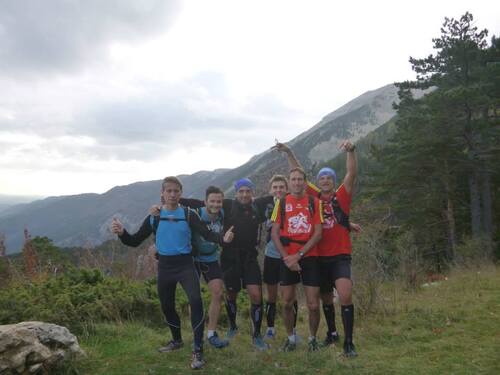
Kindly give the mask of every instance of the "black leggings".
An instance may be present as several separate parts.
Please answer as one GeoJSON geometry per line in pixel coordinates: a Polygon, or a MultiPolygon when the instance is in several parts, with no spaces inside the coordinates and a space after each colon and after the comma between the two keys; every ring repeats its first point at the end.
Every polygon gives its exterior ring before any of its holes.
{"type": "Polygon", "coordinates": [[[175,309],[175,295],[177,283],[180,283],[186,294],[190,305],[191,313],[191,323],[193,331],[195,349],[201,349],[203,344],[204,317],[204,313],[200,289],[200,283],[198,274],[196,272],[192,257],[187,255],[171,256],[160,256],[158,270],[158,281],[157,286],[162,310],[172,334],[173,340],[181,340],[181,331],[180,318],[175,309]]]}

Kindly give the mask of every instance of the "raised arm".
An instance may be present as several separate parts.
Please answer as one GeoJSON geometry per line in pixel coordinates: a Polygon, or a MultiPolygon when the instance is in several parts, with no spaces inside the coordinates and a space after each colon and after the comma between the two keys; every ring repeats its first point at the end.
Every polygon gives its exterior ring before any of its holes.
{"type": "Polygon", "coordinates": [[[357,161],[355,153],[355,146],[349,141],[345,141],[341,144],[340,148],[346,151],[347,155],[346,160],[346,174],[343,181],[344,186],[347,192],[351,194],[353,189],[355,180],[357,175],[357,161]]]}
{"type": "Polygon", "coordinates": [[[285,153],[287,156],[288,163],[291,170],[292,169],[298,167],[302,168],[302,166],[296,157],[291,149],[286,144],[277,142],[276,145],[271,148],[271,149],[279,151],[285,153]]]}

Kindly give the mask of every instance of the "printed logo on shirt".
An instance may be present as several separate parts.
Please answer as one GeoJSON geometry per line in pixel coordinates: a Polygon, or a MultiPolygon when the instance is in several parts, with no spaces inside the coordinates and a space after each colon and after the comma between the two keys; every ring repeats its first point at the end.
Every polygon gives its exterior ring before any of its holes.
{"type": "Polygon", "coordinates": [[[293,205],[291,203],[287,203],[285,209],[286,212],[292,212],[293,210],[293,205]]]}
{"type": "Polygon", "coordinates": [[[308,221],[308,216],[301,212],[298,215],[288,218],[288,232],[291,234],[299,234],[310,233],[311,229],[311,225],[308,221]]]}
{"type": "Polygon", "coordinates": [[[210,222],[208,225],[211,231],[218,233],[221,233],[223,228],[221,223],[219,222],[210,222]]]}

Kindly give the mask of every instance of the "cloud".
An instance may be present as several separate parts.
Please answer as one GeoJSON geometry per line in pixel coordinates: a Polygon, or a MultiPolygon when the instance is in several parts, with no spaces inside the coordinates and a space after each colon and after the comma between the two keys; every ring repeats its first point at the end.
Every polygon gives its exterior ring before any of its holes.
{"type": "MultiPolygon", "coordinates": [[[[250,155],[271,145],[275,137],[287,140],[296,134],[301,112],[290,109],[274,96],[270,94],[248,98],[233,98],[227,88],[224,75],[206,70],[182,82],[147,81],[133,82],[131,86],[107,82],[104,74],[93,79],[91,84],[83,79],[74,78],[68,81],[51,80],[45,84],[39,83],[36,91],[29,84],[25,86],[12,84],[8,86],[17,101],[4,97],[0,102],[0,137],[3,154],[0,158],[0,168],[41,169],[65,171],[74,168],[80,170],[84,162],[127,161],[151,162],[159,160],[179,149],[195,154],[201,149],[214,149],[250,155]]],[[[226,166],[225,160],[214,162],[213,168],[226,166]]]]}
{"type": "Polygon", "coordinates": [[[41,74],[60,73],[64,71],[75,71],[102,56],[109,45],[114,42],[133,42],[165,31],[172,22],[179,8],[178,0],[109,0],[105,1],[95,0],[79,0],[70,1],[64,0],[42,1],[17,0],[2,2],[2,10],[0,14],[0,70],[10,74],[34,76],[41,74]]]}

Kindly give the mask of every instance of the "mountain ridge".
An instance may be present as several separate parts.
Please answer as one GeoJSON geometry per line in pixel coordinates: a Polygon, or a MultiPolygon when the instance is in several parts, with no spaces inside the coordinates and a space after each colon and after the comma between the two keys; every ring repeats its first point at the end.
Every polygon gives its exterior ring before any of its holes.
{"type": "MultiPolygon", "coordinates": [[[[25,225],[33,236],[40,235],[50,237],[57,246],[94,246],[114,237],[109,230],[110,223],[113,217],[117,217],[131,230],[136,229],[147,214],[148,207],[159,202],[161,180],[134,182],[128,185],[116,186],[101,194],[92,193],[48,198],[25,204],[13,206],[0,213],[0,233],[5,234],[8,254],[20,251],[23,241],[23,230],[25,225]]],[[[397,100],[397,88],[392,84],[366,92],[325,116],[315,125],[288,142],[307,170],[319,162],[325,162],[334,158],[340,152],[338,145],[342,139],[350,138],[354,143],[391,119],[396,113],[392,106],[397,100]]],[[[238,178],[249,177],[257,184],[256,196],[267,192],[267,182],[274,173],[286,173],[287,167],[286,157],[268,149],[250,158],[245,164],[233,169],[216,169],[212,171],[199,171],[190,175],[184,174],[178,176],[184,186],[183,196],[203,198],[206,187],[210,185],[216,185],[222,188],[229,197],[234,193],[232,185],[238,178]]]]}

